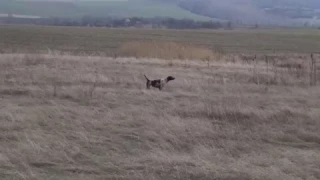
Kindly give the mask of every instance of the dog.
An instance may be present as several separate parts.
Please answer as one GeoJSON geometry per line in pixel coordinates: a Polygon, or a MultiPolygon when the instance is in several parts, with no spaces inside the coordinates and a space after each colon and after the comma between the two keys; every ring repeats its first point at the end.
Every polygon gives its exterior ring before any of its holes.
{"type": "Polygon", "coordinates": [[[170,81],[174,80],[175,78],[171,76],[166,77],[168,78],[163,79],[149,80],[147,76],[145,75],[144,75],[147,81],[146,86],[147,89],[150,89],[151,86],[157,88],[161,91],[166,84],[170,81]]]}

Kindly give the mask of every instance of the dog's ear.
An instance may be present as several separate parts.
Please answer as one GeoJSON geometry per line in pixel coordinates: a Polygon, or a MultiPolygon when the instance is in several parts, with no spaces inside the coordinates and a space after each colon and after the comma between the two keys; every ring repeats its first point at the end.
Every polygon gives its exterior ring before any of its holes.
{"type": "Polygon", "coordinates": [[[170,81],[176,79],[174,77],[170,76],[168,76],[167,79],[167,81],[170,81]]]}

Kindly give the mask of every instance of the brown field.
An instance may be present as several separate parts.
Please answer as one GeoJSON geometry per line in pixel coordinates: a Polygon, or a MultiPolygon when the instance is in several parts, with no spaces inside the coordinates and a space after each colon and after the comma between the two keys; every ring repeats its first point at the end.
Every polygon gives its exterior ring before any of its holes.
{"type": "Polygon", "coordinates": [[[0,53],[46,53],[51,50],[66,53],[80,55],[112,55],[123,56],[127,54],[122,54],[121,49],[128,43],[137,43],[154,41],[158,43],[166,43],[168,42],[208,49],[215,51],[233,53],[267,54],[274,53],[320,53],[320,30],[312,29],[266,29],[250,30],[246,29],[226,30],[164,30],[142,29],[117,29],[101,28],[67,27],[26,26],[14,25],[0,25],[0,53]]]}
{"type": "MultiPolygon", "coordinates": [[[[278,56],[265,61],[263,56],[259,56],[257,61],[246,61],[238,55],[223,55],[216,61],[209,59],[204,61],[144,59],[140,58],[119,58],[115,59],[102,56],[82,56],[62,55],[51,53],[45,55],[17,54],[0,54],[0,121],[0,179],[6,180],[13,179],[88,180],[107,179],[124,180],[141,179],[156,180],[160,179],[203,180],[315,180],[320,179],[320,93],[319,86],[310,86],[310,57],[302,54],[278,56]],[[176,80],[168,84],[163,91],[145,89],[144,73],[153,78],[169,75],[175,76],[176,80]]],[[[31,39],[21,35],[17,41],[8,38],[4,41],[2,31],[0,44],[15,45],[18,50],[41,49],[41,41],[26,43],[31,39]],[[25,44],[12,43],[22,42],[23,37],[25,44]]],[[[60,44],[56,38],[47,37],[44,41],[60,44]]],[[[73,48],[66,42],[60,48],[73,48]]],[[[83,41],[85,48],[90,45],[83,41]]]]}

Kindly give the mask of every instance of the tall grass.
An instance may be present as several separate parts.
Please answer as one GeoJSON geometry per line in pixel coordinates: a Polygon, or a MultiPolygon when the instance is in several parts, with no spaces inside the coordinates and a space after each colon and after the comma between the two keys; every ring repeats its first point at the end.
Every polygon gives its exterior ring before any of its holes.
{"type": "Polygon", "coordinates": [[[167,60],[178,59],[183,60],[187,59],[192,60],[213,60],[221,54],[215,53],[210,49],[203,47],[190,45],[172,42],[149,41],[143,42],[128,42],[121,45],[119,49],[119,55],[123,56],[134,57],[152,58],[169,59],[167,60]]]}
{"type": "MultiPolygon", "coordinates": [[[[238,58],[226,55],[224,61],[207,63],[202,61],[148,59],[95,57],[91,56],[1,54],[0,59],[0,94],[1,98],[0,113],[0,177],[5,180],[14,179],[61,179],[68,180],[119,179],[126,180],[137,179],[160,180],[164,179],[193,180],[203,179],[232,180],[262,180],[281,179],[285,180],[320,179],[320,166],[319,146],[320,145],[318,86],[309,87],[308,72],[301,77],[295,75],[295,67],[299,68],[305,65],[292,65],[304,62],[294,56],[279,60],[267,69],[260,56],[254,64],[243,64],[241,60],[232,63],[227,58],[238,58]],[[146,91],[144,73],[156,78],[172,75],[177,79],[168,84],[162,91],[152,89],[146,91]],[[52,95],[52,86],[57,83],[57,92],[52,95]],[[273,77],[276,77],[277,83],[269,84],[273,77]]],[[[310,66],[306,66],[305,70],[310,70],[310,66]]]]}

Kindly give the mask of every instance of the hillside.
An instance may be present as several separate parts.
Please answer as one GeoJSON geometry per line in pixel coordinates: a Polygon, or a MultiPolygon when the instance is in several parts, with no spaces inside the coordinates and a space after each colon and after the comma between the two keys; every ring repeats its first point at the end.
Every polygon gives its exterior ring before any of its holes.
{"type": "Polygon", "coordinates": [[[303,24],[307,23],[315,25],[320,25],[320,2],[317,0],[307,0],[305,1],[291,0],[227,0],[223,1],[217,0],[2,0],[0,3],[0,14],[12,13],[17,14],[30,15],[44,17],[80,17],[86,15],[104,17],[130,17],[134,16],[145,17],[153,17],[157,16],[164,17],[171,17],[181,19],[185,18],[197,20],[204,20],[217,19],[249,24],[273,24],[284,25],[303,24]]]}
{"type": "Polygon", "coordinates": [[[197,20],[206,20],[210,19],[210,18],[195,14],[178,6],[176,3],[167,1],[139,0],[131,0],[123,1],[125,0],[103,1],[89,1],[55,0],[39,0],[35,1],[31,0],[13,0],[15,1],[8,0],[0,1],[0,14],[4,14],[9,13],[17,14],[30,15],[44,17],[79,17],[87,15],[94,16],[105,17],[109,16],[116,17],[130,17],[134,16],[145,17],[153,17],[158,16],[167,17],[171,17],[179,19],[186,18],[197,20]]]}
{"type": "Polygon", "coordinates": [[[304,22],[319,23],[320,13],[320,2],[315,0],[298,1],[296,0],[228,0],[224,1],[214,0],[180,0],[180,6],[195,13],[216,18],[230,20],[235,22],[252,23],[261,23],[284,24],[290,24],[298,22],[304,22]]]}

